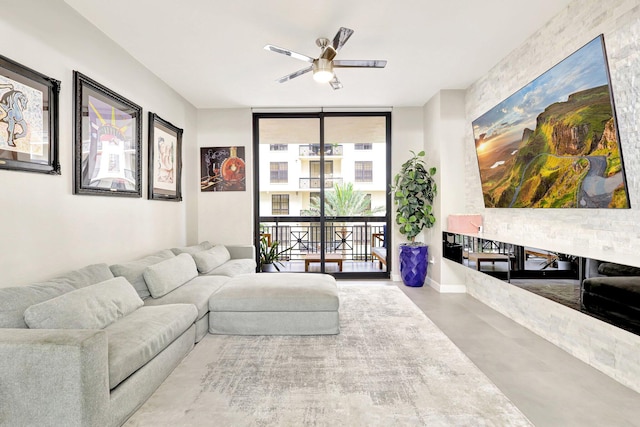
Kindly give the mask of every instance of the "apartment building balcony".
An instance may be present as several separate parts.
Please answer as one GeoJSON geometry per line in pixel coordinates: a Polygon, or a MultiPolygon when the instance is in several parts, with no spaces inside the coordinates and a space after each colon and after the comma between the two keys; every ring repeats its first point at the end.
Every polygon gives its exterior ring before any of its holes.
{"type": "Polygon", "coordinates": [[[290,272],[319,271],[320,252],[324,251],[327,262],[327,271],[356,272],[383,272],[387,270],[386,260],[385,227],[384,220],[379,218],[362,218],[357,222],[345,220],[341,221],[329,222],[323,233],[319,223],[297,221],[293,222],[279,221],[269,221],[265,218],[261,218],[261,235],[271,241],[278,241],[280,250],[286,250],[280,258],[281,270],[290,272]],[[311,256],[314,261],[312,265],[307,262],[311,256]],[[338,265],[335,260],[341,261],[338,265]]]}
{"type": "MultiPolygon", "coordinates": [[[[306,145],[299,145],[299,157],[320,157],[320,144],[308,144],[306,145]]],[[[324,155],[327,156],[343,156],[343,145],[337,144],[325,144],[324,155]]]]}
{"type": "MultiPolygon", "coordinates": [[[[308,189],[320,189],[321,179],[318,177],[304,177],[299,179],[299,187],[301,190],[308,189]]],[[[324,188],[333,188],[335,184],[341,185],[343,182],[343,177],[331,177],[324,179],[324,188]]]]}

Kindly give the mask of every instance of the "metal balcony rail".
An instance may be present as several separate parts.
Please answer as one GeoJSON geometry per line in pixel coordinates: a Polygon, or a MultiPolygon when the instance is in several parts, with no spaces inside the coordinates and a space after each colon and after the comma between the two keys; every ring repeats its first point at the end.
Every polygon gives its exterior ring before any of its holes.
{"type": "MultiPolygon", "coordinates": [[[[299,178],[299,189],[320,189],[321,180],[320,178],[312,177],[305,177],[303,178],[299,178]]],[[[332,177],[330,178],[325,178],[324,183],[324,188],[333,188],[335,183],[340,185],[344,182],[342,177],[332,177]]]]}
{"type": "MultiPolygon", "coordinates": [[[[372,246],[379,246],[385,243],[377,239],[372,240],[374,234],[383,235],[386,227],[383,222],[369,223],[363,220],[363,223],[354,224],[344,223],[335,223],[325,226],[324,251],[328,254],[341,254],[344,261],[373,261],[377,260],[372,255],[371,250],[372,246]]],[[[267,223],[261,222],[261,234],[268,237],[272,241],[279,241],[279,250],[286,250],[280,260],[289,261],[303,260],[305,255],[318,253],[322,252],[322,246],[321,226],[316,223],[305,224],[293,223],[267,223]]]]}
{"type": "MultiPolygon", "coordinates": [[[[307,145],[299,145],[299,156],[304,157],[313,157],[320,156],[320,144],[309,144],[307,145]]],[[[343,156],[343,145],[335,144],[326,144],[324,151],[325,156],[343,156]]]]}

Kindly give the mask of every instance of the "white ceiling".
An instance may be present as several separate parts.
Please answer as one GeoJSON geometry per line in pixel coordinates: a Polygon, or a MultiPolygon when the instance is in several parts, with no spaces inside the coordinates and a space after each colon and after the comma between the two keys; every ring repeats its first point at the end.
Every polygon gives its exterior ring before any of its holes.
{"type": "Polygon", "coordinates": [[[567,6],[569,0],[406,0],[149,0],[64,0],[197,108],[272,107],[377,107],[422,106],[438,91],[444,89],[465,89],[567,6]],[[273,44],[313,57],[320,55],[314,40],[322,36],[332,39],[341,25],[356,30],[336,59],[387,59],[388,63],[385,69],[338,69],[337,74],[345,88],[335,91],[327,84],[315,83],[310,72],[281,85],[276,79],[308,65],[304,62],[264,50],[264,44],[273,44]]]}

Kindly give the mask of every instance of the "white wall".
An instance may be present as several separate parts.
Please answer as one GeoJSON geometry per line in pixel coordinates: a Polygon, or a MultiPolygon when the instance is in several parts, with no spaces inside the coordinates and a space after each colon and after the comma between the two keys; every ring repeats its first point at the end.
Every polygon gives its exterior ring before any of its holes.
{"type": "Polygon", "coordinates": [[[185,156],[183,178],[184,203],[146,201],[147,171],[147,112],[152,111],[184,130],[183,153],[188,153],[196,144],[196,109],[60,0],[21,0],[16,2],[3,2],[0,17],[0,32],[3,36],[2,55],[62,82],[60,97],[60,148],[61,176],[0,170],[0,223],[3,227],[0,239],[0,287],[25,284],[97,262],[111,263],[130,259],[163,248],[186,244],[188,236],[192,240],[196,234],[188,221],[187,207],[196,202],[194,188],[185,184],[192,181],[193,156],[185,156]],[[73,70],[78,70],[143,107],[143,199],[72,195],[73,141],[73,70]]]}
{"type": "MultiPolygon", "coordinates": [[[[407,161],[411,155],[410,151],[417,153],[424,149],[424,131],[423,108],[419,107],[405,107],[401,108],[394,108],[392,112],[392,134],[391,175],[393,177],[398,173],[403,163],[407,161]]],[[[392,233],[391,252],[391,258],[392,262],[390,267],[391,279],[395,281],[401,281],[399,270],[398,253],[398,244],[408,242],[405,236],[399,233],[397,224],[395,222],[395,208],[392,203],[391,209],[393,234],[392,233]]],[[[416,237],[416,241],[425,241],[424,231],[416,237]]]]}
{"type": "MultiPolygon", "coordinates": [[[[252,113],[250,109],[210,109],[198,111],[198,147],[216,147],[245,146],[246,180],[246,191],[210,192],[201,192],[198,187],[198,241],[208,240],[213,243],[228,244],[253,244],[253,156],[252,113]]],[[[199,148],[189,154],[195,158],[199,177],[200,171],[199,148]]]]}
{"type": "MultiPolygon", "coordinates": [[[[469,88],[466,98],[467,125],[465,165],[466,175],[466,213],[483,215],[485,231],[499,240],[583,256],[640,266],[640,143],[640,128],[637,121],[640,116],[640,0],[612,0],[606,1],[576,0],[557,16],[469,88]],[[484,209],[471,125],[472,121],[601,33],[604,34],[618,121],[619,133],[632,209],[623,210],[594,209],[484,209]]],[[[572,354],[640,392],[640,336],[626,332],[485,275],[465,269],[466,280],[469,293],[526,326],[572,354]]]]}
{"type": "Polygon", "coordinates": [[[442,90],[424,105],[424,148],[426,153],[425,160],[428,167],[435,166],[437,169],[435,178],[439,191],[433,206],[436,219],[435,227],[426,232],[426,241],[429,245],[429,258],[435,261],[429,266],[428,283],[440,292],[467,292],[464,283],[464,275],[460,274],[459,270],[450,268],[450,264],[443,262],[442,253],[442,231],[446,229],[448,215],[463,212],[465,205],[464,191],[465,175],[462,167],[464,163],[466,122],[465,117],[465,91],[459,90],[442,90]]]}

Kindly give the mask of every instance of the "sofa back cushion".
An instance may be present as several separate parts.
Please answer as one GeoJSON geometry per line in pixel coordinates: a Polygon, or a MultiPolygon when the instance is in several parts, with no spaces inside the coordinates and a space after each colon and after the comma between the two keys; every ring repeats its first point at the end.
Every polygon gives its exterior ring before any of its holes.
{"type": "Polygon", "coordinates": [[[176,256],[182,253],[186,253],[192,255],[199,252],[213,248],[213,246],[209,241],[204,241],[197,245],[173,248],[171,250],[176,256]]]}
{"type": "Polygon", "coordinates": [[[107,264],[93,264],[70,272],[50,280],[30,285],[5,288],[0,288],[0,328],[28,328],[24,320],[24,312],[30,306],[51,299],[68,292],[114,278],[107,264]]]}
{"type": "Polygon", "coordinates": [[[184,253],[148,267],[144,270],[144,279],[153,298],[158,298],[166,294],[179,287],[190,280],[198,276],[197,267],[191,255],[184,253]]]}
{"type": "Polygon", "coordinates": [[[199,252],[192,255],[197,267],[199,273],[205,274],[222,265],[226,262],[230,260],[231,257],[229,252],[225,246],[221,245],[217,245],[211,249],[199,252]]]}
{"type": "Polygon", "coordinates": [[[640,276],[640,268],[636,267],[606,262],[601,262],[598,267],[598,273],[608,276],[640,276]]]}
{"type": "Polygon", "coordinates": [[[103,282],[75,290],[29,307],[24,312],[25,323],[32,329],[102,329],[119,319],[133,312],[143,305],[143,302],[129,282],[124,277],[117,277],[103,282]]]}
{"type": "Polygon", "coordinates": [[[112,272],[115,276],[121,276],[127,279],[135,289],[139,296],[143,299],[149,298],[151,296],[143,275],[146,268],[150,266],[174,257],[176,257],[171,250],[166,249],[140,259],[123,263],[111,265],[110,268],[112,272]]]}

